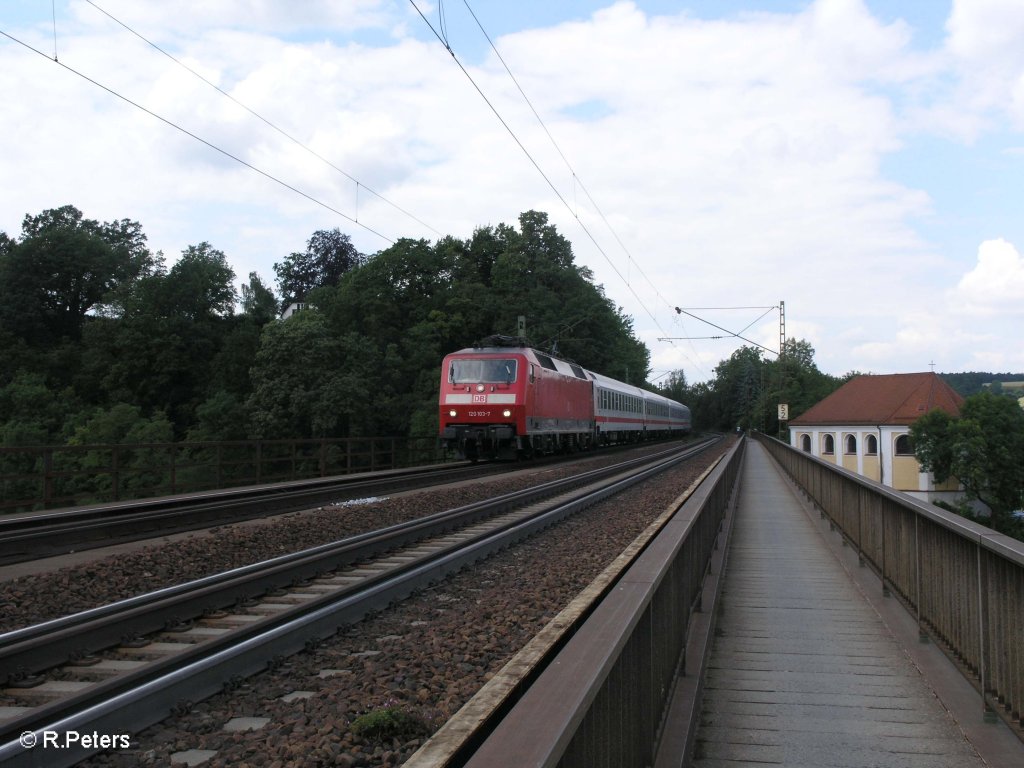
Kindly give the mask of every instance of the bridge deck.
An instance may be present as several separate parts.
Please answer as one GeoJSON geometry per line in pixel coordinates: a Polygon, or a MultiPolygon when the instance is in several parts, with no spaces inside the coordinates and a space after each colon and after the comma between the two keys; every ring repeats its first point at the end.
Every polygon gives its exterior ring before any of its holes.
{"type": "Polygon", "coordinates": [[[799,499],[756,440],[748,443],[728,565],[724,578],[721,606],[706,682],[694,766],[708,768],[780,764],[790,767],[865,766],[912,768],[967,768],[984,764],[895,637],[829,548],[799,499]]]}

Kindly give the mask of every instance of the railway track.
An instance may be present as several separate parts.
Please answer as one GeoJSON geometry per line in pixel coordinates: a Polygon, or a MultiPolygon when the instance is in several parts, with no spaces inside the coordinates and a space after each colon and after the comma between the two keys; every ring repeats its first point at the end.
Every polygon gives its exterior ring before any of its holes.
{"type": "MultiPolygon", "coordinates": [[[[203,579],[0,636],[0,679],[9,678],[3,695],[21,709],[7,711],[11,718],[0,722],[0,763],[32,765],[32,754],[19,741],[26,733],[42,740],[44,732],[117,733],[129,722],[135,730],[157,721],[184,702],[194,702],[363,617],[580,509],[696,454],[704,445],[593,471],[495,499],[203,579]]],[[[60,752],[58,764],[71,764],[95,750],[80,745],[60,752]]]]}
{"type": "Polygon", "coordinates": [[[424,467],[221,490],[213,492],[90,506],[64,510],[0,516],[0,566],[156,536],[160,536],[304,509],[314,506],[461,481],[507,470],[511,465],[477,465],[461,462],[451,465],[424,467]]]}

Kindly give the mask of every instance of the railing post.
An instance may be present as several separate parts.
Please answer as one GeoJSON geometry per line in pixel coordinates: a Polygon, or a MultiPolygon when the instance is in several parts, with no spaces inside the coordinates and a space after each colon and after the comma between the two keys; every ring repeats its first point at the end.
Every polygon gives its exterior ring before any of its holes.
{"type": "Polygon", "coordinates": [[[885,506],[884,502],[879,507],[879,514],[881,525],[881,571],[882,591],[883,597],[889,597],[891,594],[887,581],[887,563],[886,540],[886,519],[885,506]]]}
{"type": "Polygon", "coordinates": [[[53,496],[53,454],[51,448],[45,448],[42,461],[43,475],[42,500],[44,509],[48,508],[53,496]]]}
{"type": "Polygon", "coordinates": [[[862,491],[858,490],[857,497],[857,517],[858,526],[857,530],[858,542],[858,563],[859,567],[864,567],[866,563],[864,552],[863,527],[863,501],[864,495],[862,491]]]}
{"type": "Polygon", "coordinates": [[[113,491],[114,501],[120,501],[120,446],[114,444],[112,454],[112,464],[111,468],[113,491]]]}
{"type": "Polygon", "coordinates": [[[170,444],[170,492],[172,495],[176,493],[176,456],[177,450],[175,444],[170,444]]]}
{"type": "Polygon", "coordinates": [[[923,626],[922,615],[922,582],[921,578],[922,564],[922,559],[920,541],[920,515],[915,511],[914,516],[915,527],[914,525],[916,581],[916,599],[915,597],[918,629],[919,635],[919,642],[925,643],[929,642],[929,637],[923,626]]]}
{"type": "Polygon", "coordinates": [[[984,587],[985,575],[985,568],[980,537],[976,545],[978,604],[978,631],[979,653],[979,675],[980,689],[982,701],[983,717],[986,722],[996,722],[996,712],[989,706],[987,696],[986,634],[985,630],[987,617],[987,595],[984,587]]]}

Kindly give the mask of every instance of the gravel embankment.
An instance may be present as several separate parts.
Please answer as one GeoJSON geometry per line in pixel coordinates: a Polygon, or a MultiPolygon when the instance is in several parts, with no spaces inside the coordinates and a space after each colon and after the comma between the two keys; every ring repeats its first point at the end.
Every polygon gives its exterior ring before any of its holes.
{"type": "MultiPolygon", "coordinates": [[[[417,749],[426,734],[384,741],[352,734],[351,723],[362,714],[396,706],[432,732],[463,705],[502,665],[616,556],[729,445],[730,441],[707,454],[559,525],[342,632],[313,651],[290,657],[280,667],[248,679],[236,691],[221,693],[135,736],[131,750],[94,757],[88,765],[172,765],[172,755],[194,749],[214,752],[203,766],[386,766],[399,764],[417,749]],[[232,732],[224,724],[236,717],[270,718],[259,730],[232,732]],[[301,698],[281,698],[302,691],[301,698]]],[[[294,515],[262,526],[228,526],[215,538],[197,537],[162,547],[150,547],[119,559],[0,585],[0,600],[14,601],[15,617],[4,616],[5,625],[17,626],[237,565],[461,504],[517,485],[532,484],[575,470],[568,466],[545,469],[537,475],[405,496],[363,506],[294,515]]]]}

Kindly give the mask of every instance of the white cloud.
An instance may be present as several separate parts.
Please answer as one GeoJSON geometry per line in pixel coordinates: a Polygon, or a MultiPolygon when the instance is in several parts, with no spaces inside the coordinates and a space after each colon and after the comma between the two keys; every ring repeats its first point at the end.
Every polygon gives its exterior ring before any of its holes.
{"type": "Polygon", "coordinates": [[[1024,314],[1024,260],[1015,246],[1003,239],[983,241],[978,249],[976,266],[959,281],[952,298],[966,312],[991,316],[1002,313],[1016,315],[1024,314]]]}
{"type": "Polygon", "coordinates": [[[302,0],[301,9],[290,3],[282,3],[275,0],[235,0],[195,4],[192,0],[164,0],[158,3],[138,3],[133,0],[101,0],[94,5],[83,0],[73,0],[69,6],[79,22],[98,28],[108,27],[117,24],[97,9],[96,5],[138,30],[146,30],[149,38],[175,34],[194,37],[200,29],[254,29],[278,35],[291,35],[301,32],[320,32],[378,27],[396,22],[395,4],[382,0],[346,0],[340,3],[329,0],[302,0]]]}
{"type": "Polygon", "coordinates": [[[947,46],[962,79],[961,100],[971,111],[992,109],[1008,112],[1019,128],[1024,126],[1024,47],[1020,44],[1024,36],[1024,5],[1016,0],[955,0],[947,25],[947,46]]]}
{"type": "MultiPolygon", "coordinates": [[[[661,369],[682,364],[691,380],[703,379],[736,345],[731,341],[657,342],[659,336],[714,335],[691,318],[682,323],[671,307],[788,304],[788,335],[810,339],[824,369],[840,374],[852,368],[904,370],[904,361],[935,356],[932,345],[953,340],[950,369],[967,359],[976,334],[961,339],[946,326],[931,336],[923,310],[938,303],[967,266],[943,263],[913,225],[933,207],[928,191],[897,184],[883,175],[884,160],[908,142],[909,113],[930,129],[971,136],[984,127],[984,111],[1007,103],[1020,54],[991,25],[1016,23],[1014,9],[990,1],[955,4],[943,56],[915,50],[906,23],[882,23],[861,0],[818,0],[796,15],[754,13],[705,22],[684,14],[649,16],[631,2],[617,2],[580,21],[501,35],[495,43],[631,255],[625,255],[493,56],[467,68],[573,210],[566,209],[440,46],[408,35],[409,8],[383,0],[283,5],[265,0],[142,4],[110,0],[103,6],[161,42],[192,67],[361,182],[357,186],[79,1],[76,18],[59,24],[62,60],[390,238],[438,236],[366,192],[367,185],[444,234],[469,237],[475,227],[514,221],[526,209],[546,210],[613,301],[627,309],[661,369]],[[997,67],[999,87],[968,104],[935,87],[952,62],[966,79],[997,67]],[[882,300],[894,287],[913,286],[899,301],[882,300]],[[373,43],[353,38],[353,30],[374,29],[373,43]],[[603,256],[579,227],[576,214],[600,243],[603,256]]],[[[388,244],[349,221],[265,179],[23,49],[0,44],[0,92],[6,95],[0,127],[10,148],[3,171],[19,183],[0,186],[0,228],[16,235],[23,215],[71,202],[96,219],[134,218],[169,258],[202,239],[225,251],[240,277],[255,269],[272,282],[272,264],[303,245],[314,229],[341,227],[365,253],[388,244]]],[[[751,337],[774,349],[778,331],[768,321],[750,329],[751,337]]],[[[23,33],[46,50],[47,28],[23,33]]],[[[977,303],[970,280],[958,301],[977,303]]]]}

